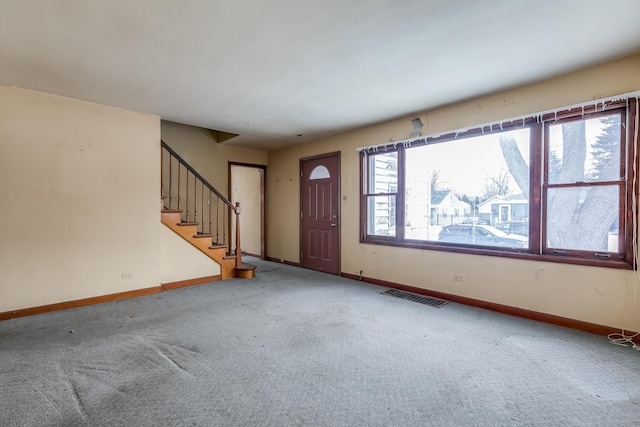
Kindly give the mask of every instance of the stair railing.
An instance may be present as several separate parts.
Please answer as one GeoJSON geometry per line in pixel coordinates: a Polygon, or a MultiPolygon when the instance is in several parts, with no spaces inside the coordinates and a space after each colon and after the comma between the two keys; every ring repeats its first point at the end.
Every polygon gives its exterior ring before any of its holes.
{"type": "Polygon", "coordinates": [[[164,209],[181,211],[181,219],[183,224],[198,224],[197,236],[204,238],[211,237],[212,246],[225,246],[228,256],[235,256],[236,268],[242,264],[242,254],[240,242],[240,203],[236,201],[235,205],[225,197],[180,156],[163,141],[161,141],[161,193],[164,209]],[[232,242],[230,237],[232,229],[230,219],[232,212],[235,219],[235,251],[232,250],[232,242]]]}

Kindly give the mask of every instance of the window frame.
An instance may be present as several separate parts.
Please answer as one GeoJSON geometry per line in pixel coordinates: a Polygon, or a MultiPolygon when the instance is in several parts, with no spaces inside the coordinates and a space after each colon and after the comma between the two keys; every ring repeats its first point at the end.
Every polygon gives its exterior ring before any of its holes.
{"type": "MultiPolygon", "coordinates": [[[[361,224],[364,223],[364,229],[365,235],[373,236],[377,239],[382,239],[382,241],[395,240],[399,237],[397,233],[402,233],[401,239],[404,239],[404,229],[400,230],[401,229],[397,226],[400,213],[398,201],[399,188],[404,188],[404,179],[396,168],[396,192],[371,192],[372,185],[371,180],[374,175],[370,168],[370,160],[377,155],[387,154],[393,152],[397,152],[397,166],[402,161],[404,164],[404,154],[395,150],[385,150],[365,157],[364,161],[368,162],[364,168],[361,165],[361,174],[365,168],[367,172],[361,179],[361,208],[363,203],[365,204],[364,213],[364,217],[361,217],[361,224]],[[396,221],[395,230],[395,235],[368,234],[369,218],[368,212],[369,201],[376,197],[393,197],[395,200],[395,208],[394,212],[396,221]]],[[[404,209],[403,207],[401,213],[404,218],[404,209]]]]}
{"type": "MultiPolygon", "coordinates": [[[[625,196],[627,189],[627,161],[623,161],[627,156],[626,134],[620,131],[619,179],[614,181],[610,180],[594,181],[586,179],[580,182],[564,183],[560,182],[554,183],[549,183],[549,160],[544,161],[544,171],[541,184],[542,190],[542,202],[541,213],[543,222],[540,230],[542,237],[542,253],[549,255],[556,255],[580,258],[601,258],[620,261],[625,259],[625,242],[627,238],[626,230],[628,225],[626,220],[621,220],[624,216],[625,196]],[[558,189],[573,189],[614,185],[618,187],[618,209],[619,227],[618,252],[614,253],[598,251],[590,251],[550,247],[546,244],[548,227],[547,216],[542,214],[548,210],[549,190],[558,189]],[[593,252],[593,257],[587,255],[593,252]]],[[[618,114],[620,115],[621,129],[625,128],[626,111],[618,108],[571,117],[567,117],[553,122],[543,122],[544,142],[544,152],[546,156],[550,152],[549,145],[550,141],[549,132],[550,126],[581,121],[618,114]]]]}
{"type": "MultiPolygon", "coordinates": [[[[463,132],[454,132],[432,137],[427,137],[413,141],[409,144],[392,144],[369,153],[360,151],[360,243],[502,257],[626,269],[636,269],[636,263],[633,252],[634,219],[633,213],[638,212],[636,199],[632,195],[638,193],[638,177],[631,176],[638,171],[639,162],[632,146],[637,130],[638,114],[638,101],[623,100],[609,101],[579,108],[569,108],[527,118],[473,128],[463,132]],[[411,146],[439,144],[481,135],[490,132],[497,133],[524,128],[530,128],[529,160],[530,185],[529,194],[529,248],[494,247],[434,241],[405,239],[404,231],[405,215],[405,156],[409,155],[411,146]],[[546,240],[546,196],[549,186],[546,180],[548,168],[547,152],[548,148],[547,127],[553,124],[599,117],[599,116],[621,113],[620,154],[620,165],[624,180],[620,181],[618,253],[608,253],[604,255],[599,251],[559,250],[547,247],[546,240]],[[395,236],[370,235],[367,229],[367,199],[378,194],[368,194],[369,184],[368,158],[373,155],[394,151],[398,153],[397,178],[395,236]]],[[[606,185],[601,183],[588,181],[577,185],[582,186],[606,185]]]]}

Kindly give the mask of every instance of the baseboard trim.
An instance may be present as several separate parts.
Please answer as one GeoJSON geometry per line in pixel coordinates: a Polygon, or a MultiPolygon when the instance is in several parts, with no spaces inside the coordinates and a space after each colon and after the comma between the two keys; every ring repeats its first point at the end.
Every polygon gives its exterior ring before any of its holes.
{"type": "MultiPolygon", "coordinates": [[[[551,324],[583,331],[604,336],[614,333],[620,333],[620,329],[558,316],[509,306],[432,290],[425,289],[383,280],[356,275],[348,273],[340,273],[343,277],[380,286],[397,289],[467,305],[532,320],[551,324]]],[[[631,331],[625,331],[629,335],[633,335],[636,333],[631,331]]]]}
{"type": "MultiPolygon", "coordinates": [[[[418,294],[446,300],[510,315],[605,336],[614,333],[619,333],[620,329],[539,312],[509,306],[432,290],[425,289],[383,280],[343,272],[340,276],[351,279],[385,287],[398,289],[418,294]]],[[[4,312],[0,313],[0,321],[97,304],[159,293],[169,290],[190,286],[213,282],[221,280],[221,275],[216,275],[162,284],[159,286],[87,298],[4,312]]],[[[300,264],[268,257],[268,260],[298,267],[300,264]]],[[[627,331],[627,335],[633,335],[637,332],[627,331]]]]}
{"type": "Polygon", "coordinates": [[[162,292],[161,286],[141,289],[100,296],[81,299],[22,309],[0,313],[0,321],[46,313],[97,304],[118,300],[133,298],[146,295],[154,294],[162,292]]]}
{"type": "Polygon", "coordinates": [[[299,267],[300,267],[300,263],[298,262],[294,262],[282,259],[280,259],[272,257],[266,257],[267,260],[273,262],[285,264],[290,266],[299,267]]]}
{"type": "Polygon", "coordinates": [[[243,251],[242,253],[244,257],[245,255],[247,256],[256,257],[254,258],[262,259],[261,255],[243,251]]]}
{"type": "Polygon", "coordinates": [[[9,311],[0,313],[0,321],[57,311],[86,306],[108,302],[125,299],[160,293],[164,291],[176,289],[189,286],[213,282],[221,280],[221,275],[216,275],[163,284],[159,286],[129,291],[88,298],[57,303],[28,308],[9,311]]]}
{"type": "Polygon", "coordinates": [[[215,275],[213,276],[209,276],[198,278],[179,281],[175,282],[165,283],[160,286],[163,291],[181,288],[196,285],[218,281],[222,280],[221,275],[215,275]]]}

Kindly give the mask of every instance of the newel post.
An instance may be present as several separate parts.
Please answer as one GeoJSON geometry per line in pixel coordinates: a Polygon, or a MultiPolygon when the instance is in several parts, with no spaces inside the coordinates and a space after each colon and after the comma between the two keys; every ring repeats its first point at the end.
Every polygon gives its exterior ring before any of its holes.
{"type": "Polygon", "coordinates": [[[241,210],[239,201],[235,203],[236,224],[236,267],[240,267],[242,263],[242,253],[240,243],[240,216],[241,210]]]}

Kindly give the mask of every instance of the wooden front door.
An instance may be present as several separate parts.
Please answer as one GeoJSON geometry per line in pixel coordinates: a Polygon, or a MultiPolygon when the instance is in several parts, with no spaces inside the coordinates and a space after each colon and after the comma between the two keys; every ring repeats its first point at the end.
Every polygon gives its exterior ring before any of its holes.
{"type": "Polygon", "coordinates": [[[328,155],[301,160],[301,256],[300,263],[302,267],[336,274],[340,274],[339,211],[339,189],[340,153],[333,153],[328,155]]]}

